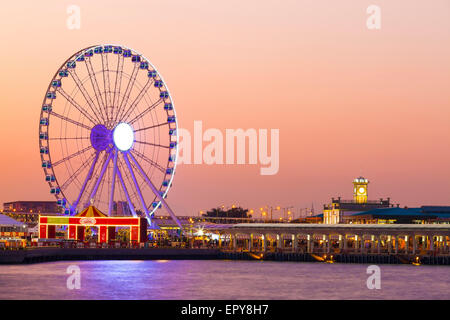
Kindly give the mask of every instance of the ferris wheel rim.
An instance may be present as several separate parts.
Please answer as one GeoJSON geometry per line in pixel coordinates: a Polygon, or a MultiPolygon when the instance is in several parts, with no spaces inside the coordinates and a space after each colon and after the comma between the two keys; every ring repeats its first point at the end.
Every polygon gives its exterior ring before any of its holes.
{"type": "MultiPolygon", "coordinates": [[[[52,85],[52,81],[56,79],[60,71],[64,69],[67,63],[75,59],[89,50],[99,47],[105,48],[104,47],[109,46],[118,47],[123,50],[129,50],[145,60],[157,74],[157,75],[164,84],[164,88],[168,95],[169,100],[173,108],[175,132],[173,135],[177,143],[179,139],[178,130],[178,120],[175,105],[169,88],[162,75],[149,59],[139,52],[126,46],[114,44],[96,44],[84,48],[71,55],[70,57],[63,62],[54,74],[47,88],[46,93],[51,91],[52,85]]],[[[174,153],[169,150],[169,155],[174,154],[174,157],[172,166],[167,165],[166,168],[171,168],[172,172],[169,176],[169,182],[162,195],[162,199],[166,197],[172,185],[177,165],[179,152],[178,147],[178,143],[173,149],[174,153]]],[[[51,174],[54,180],[47,181],[50,188],[54,186],[61,188],[62,186],[55,172],[53,164],[50,168],[43,167],[45,175],[51,174]]],[[[41,153],[41,162],[43,163],[47,157],[49,162],[52,163],[52,155],[49,141],[47,140],[46,145],[44,145],[44,140],[39,137],[39,148],[47,147],[49,153],[45,154],[41,153]]],[[[149,215],[152,216],[158,208],[162,206],[161,201],[157,200],[157,206],[152,208],[152,202],[147,206],[147,210],[152,209],[149,215]]],[[[68,202],[70,201],[64,193],[64,190],[60,190],[61,196],[68,202]]],[[[41,107],[40,118],[43,119],[45,114],[43,108],[41,107]]],[[[47,125],[46,132],[48,136],[51,131],[50,125],[47,125]]],[[[45,125],[39,124],[39,133],[44,132],[41,128],[45,125]]],[[[46,104],[47,98],[45,95],[41,106],[46,104]]],[[[93,122],[88,117],[84,117],[94,125],[91,128],[95,127],[95,122],[93,122]]],[[[87,159],[89,159],[97,153],[97,152],[88,155],[87,159]]],[[[48,118],[53,114],[49,111],[48,118]]],[[[57,194],[55,194],[56,199],[60,199],[57,194]]],[[[129,149],[130,154],[133,149],[129,149]]],[[[171,141],[170,136],[168,141],[171,141]]],[[[75,171],[72,167],[72,172],[75,171]]],[[[161,190],[162,186],[158,189],[161,190]]]]}

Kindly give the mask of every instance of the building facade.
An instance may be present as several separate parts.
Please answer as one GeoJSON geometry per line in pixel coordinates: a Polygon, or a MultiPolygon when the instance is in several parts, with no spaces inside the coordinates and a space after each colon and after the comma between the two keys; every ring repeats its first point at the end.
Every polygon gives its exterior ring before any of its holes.
{"type": "Polygon", "coordinates": [[[344,217],[344,223],[353,224],[450,224],[450,206],[422,206],[418,208],[402,208],[396,207],[375,209],[363,212],[355,213],[344,217]]]}
{"type": "Polygon", "coordinates": [[[379,200],[368,200],[368,188],[369,180],[363,177],[359,177],[353,180],[353,200],[343,200],[339,196],[336,200],[334,197],[328,205],[324,205],[323,216],[323,224],[334,224],[345,223],[345,217],[359,212],[363,212],[375,209],[394,207],[390,202],[390,198],[384,199],[380,198],[379,200]]]}
{"type": "Polygon", "coordinates": [[[13,202],[7,202],[3,204],[3,210],[6,211],[15,212],[38,213],[61,213],[61,207],[57,205],[56,201],[15,201],[13,202]]]}

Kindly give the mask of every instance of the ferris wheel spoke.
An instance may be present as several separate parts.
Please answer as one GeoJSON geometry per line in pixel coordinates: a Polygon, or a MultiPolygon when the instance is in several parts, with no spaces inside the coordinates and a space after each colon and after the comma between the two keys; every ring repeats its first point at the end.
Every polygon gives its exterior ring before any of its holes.
{"type": "Polygon", "coordinates": [[[48,138],[48,140],[77,140],[90,139],[90,137],[50,137],[52,138],[48,138]]]}
{"type": "MultiPolygon", "coordinates": [[[[113,106],[117,108],[119,104],[120,93],[122,78],[122,74],[124,62],[124,56],[122,55],[118,55],[118,59],[117,63],[116,74],[114,89],[113,102],[113,106]]],[[[114,118],[117,119],[118,113],[118,109],[114,118]]]]}
{"type": "Polygon", "coordinates": [[[151,126],[138,129],[134,130],[134,132],[142,131],[145,130],[152,129],[160,127],[164,125],[168,125],[170,123],[168,122],[164,122],[166,123],[162,123],[155,125],[151,126]]]}
{"type": "Polygon", "coordinates": [[[149,142],[139,141],[140,140],[135,140],[136,143],[144,144],[154,146],[156,147],[169,148],[169,146],[162,145],[149,142]]]}
{"type": "MultiPolygon", "coordinates": [[[[61,190],[66,190],[66,189],[77,177],[86,166],[86,164],[84,161],[79,168],[61,185],[61,190]]],[[[88,162],[93,159],[95,158],[95,154],[92,154],[86,162],[88,162]]]]}
{"type": "Polygon", "coordinates": [[[91,97],[84,86],[82,81],[79,78],[75,70],[76,69],[71,69],[70,73],[73,79],[84,98],[88,104],[92,112],[96,118],[98,122],[102,122],[98,116],[98,111],[94,110],[95,106],[95,104],[91,97]]]}
{"type": "Polygon", "coordinates": [[[121,172],[119,168],[119,166],[117,166],[117,175],[121,184],[123,190],[127,199],[128,204],[131,212],[134,217],[137,217],[134,207],[132,203],[128,192],[124,181],[122,177],[121,172]]]}
{"type": "Polygon", "coordinates": [[[92,146],[89,146],[72,154],[54,163],[53,162],[53,167],[55,167],[60,164],[73,158],[77,156],[82,154],[92,148],[92,146]]]}
{"type": "Polygon", "coordinates": [[[85,165],[83,162],[76,171],[62,184],[60,189],[63,191],[66,190],[66,189],[76,177],[77,176],[78,176],[81,171],[85,166],[85,165]]]}
{"type": "MultiPolygon", "coordinates": [[[[93,202],[93,204],[96,198],[97,198],[100,203],[103,194],[103,190],[104,186],[108,184],[109,183],[106,178],[101,180],[98,190],[95,196],[88,202],[93,202]]],[[[109,169],[109,164],[105,173],[106,175],[109,169]]],[[[106,202],[105,200],[106,204],[107,204],[107,199],[106,202]]],[[[108,188],[107,186],[106,188],[108,188]]],[[[112,161],[112,158],[111,159],[112,161]]],[[[108,190],[107,191],[108,193],[108,190]]]]}
{"type": "Polygon", "coordinates": [[[143,154],[139,152],[136,150],[131,150],[131,152],[136,154],[138,156],[158,169],[163,173],[165,173],[165,169],[160,165],[147,157],[143,154]]]}
{"type": "Polygon", "coordinates": [[[121,121],[127,118],[132,112],[140,102],[144,96],[153,82],[153,78],[148,78],[147,82],[146,83],[135,99],[126,112],[123,112],[121,116],[120,117],[120,121],[121,121]]]}
{"type": "Polygon", "coordinates": [[[130,152],[129,154],[131,159],[134,163],[137,166],[138,170],[144,178],[147,184],[150,188],[169,213],[174,221],[176,222],[178,226],[182,229],[182,226],[180,222],[172,210],[168,205],[164,199],[151,181],[145,173],[141,166],[140,166],[138,162],[130,152]]]}
{"type": "Polygon", "coordinates": [[[147,219],[151,219],[148,209],[146,205],[139,186],[137,181],[133,170],[129,160],[128,157],[128,152],[124,152],[123,155],[123,157],[125,161],[132,179],[136,190],[140,199],[142,205],[146,215],[147,219]]]}
{"type": "Polygon", "coordinates": [[[110,84],[109,73],[108,58],[108,54],[106,53],[102,53],[102,66],[104,86],[106,114],[107,119],[109,120],[108,112],[108,108],[112,108],[110,93],[110,84]]]}
{"type": "Polygon", "coordinates": [[[102,117],[104,121],[106,121],[105,117],[103,114],[102,110],[105,110],[105,106],[103,102],[102,98],[95,73],[91,63],[90,59],[85,59],[85,62],[94,92],[97,101],[101,116],[102,117]]]}
{"type": "Polygon", "coordinates": [[[164,101],[161,99],[159,99],[149,107],[144,110],[143,112],[138,115],[128,123],[131,125],[132,124],[141,118],[146,114],[152,110],[160,104],[160,103],[164,101]]]}
{"type": "Polygon", "coordinates": [[[111,151],[110,151],[102,167],[100,174],[97,178],[95,184],[91,193],[89,197],[89,200],[94,199],[95,196],[100,183],[102,181],[104,174],[113,155],[111,151]]]}
{"type": "Polygon", "coordinates": [[[51,115],[59,118],[68,122],[76,125],[86,129],[89,130],[91,130],[91,127],[88,126],[79,122],[64,116],[57,113],[53,111],[50,112],[51,115]]]}
{"type": "Polygon", "coordinates": [[[108,216],[111,216],[114,198],[115,187],[115,183],[117,170],[117,165],[118,149],[116,149],[112,151],[114,153],[113,168],[112,178],[111,187],[110,197],[109,201],[108,216]]]}
{"type": "MultiPolygon", "coordinates": [[[[124,154],[122,153],[122,160],[121,166],[119,166],[121,169],[122,176],[127,183],[127,185],[129,185],[131,186],[127,189],[130,191],[130,195],[136,196],[137,197],[138,196],[137,191],[135,188],[135,185],[133,181],[130,173],[127,167],[124,154]]],[[[132,168],[135,170],[133,171],[137,170],[135,169],[132,164],[132,168]]],[[[141,184],[140,184],[141,186],[143,185],[141,184]]]]}
{"type": "MultiPolygon", "coordinates": [[[[122,113],[126,106],[129,96],[134,85],[134,83],[136,79],[137,73],[139,69],[139,64],[135,62],[134,67],[132,73],[130,77],[124,94],[121,102],[118,109],[118,115],[122,113]]],[[[117,121],[117,117],[115,120],[117,121]]]]}
{"type": "Polygon", "coordinates": [[[98,150],[95,154],[95,156],[94,160],[84,181],[82,187],[78,196],[76,200],[73,204],[73,207],[75,210],[86,188],[86,186],[89,180],[91,179],[93,171],[98,160],[100,153],[98,150]]]}
{"type": "Polygon", "coordinates": [[[71,104],[82,114],[94,124],[96,124],[96,121],[87,113],[85,111],[75,100],[71,97],[60,87],[56,90],[59,92],[60,92],[63,97],[71,104]]]}

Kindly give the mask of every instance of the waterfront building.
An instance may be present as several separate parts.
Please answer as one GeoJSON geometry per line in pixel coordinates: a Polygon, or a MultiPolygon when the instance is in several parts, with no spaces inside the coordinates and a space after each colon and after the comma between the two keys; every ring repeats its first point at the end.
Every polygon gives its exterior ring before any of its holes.
{"type": "Polygon", "coordinates": [[[443,223],[447,224],[450,223],[450,206],[423,206],[418,208],[401,208],[397,207],[389,208],[383,208],[375,209],[363,212],[354,213],[344,217],[344,223],[361,224],[394,224],[392,223],[401,224],[430,224],[443,223]]]}
{"type": "MultiPolygon", "coordinates": [[[[39,215],[42,213],[34,212],[20,212],[8,211],[4,211],[3,214],[4,215],[8,216],[17,221],[27,225],[29,227],[33,227],[37,225],[39,220],[39,215]]],[[[62,213],[43,213],[46,215],[50,216],[50,215],[54,216],[63,215],[62,213]]]]}
{"type": "Polygon", "coordinates": [[[333,197],[330,204],[324,205],[323,216],[323,223],[328,224],[335,224],[344,223],[344,217],[357,213],[382,208],[394,207],[390,202],[390,198],[384,199],[380,198],[379,200],[368,200],[368,188],[369,180],[363,177],[359,177],[353,180],[353,200],[342,200],[340,196],[336,199],[333,197]]]}
{"type": "Polygon", "coordinates": [[[331,203],[324,206],[323,214],[309,217],[310,222],[329,224],[418,224],[441,223],[450,223],[450,206],[424,206],[413,208],[403,207],[402,209],[398,204],[395,206],[390,202],[390,198],[375,200],[368,200],[368,188],[369,180],[363,177],[359,177],[353,180],[353,200],[342,200],[340,196],[336,199],[332,198],[331,203]]]}
{"type": "Polygon", "coordinates": [[[3,207],[2,214],[8,216],[13,219],[23,224],[26,224],[30,229],[38,224],[40,214],[51,215],[62,215],[61,207],[57,205],[56,201],[16,201],[12,202],[7,202],[3,203],[3,207]]]}
{"type": "Polygon", "coordinates": [[[89,206],[81,212],[74,216],[49,216],[39,215],[39,239],[53,239],[57,238],[57,228],[65,227],[69,231],[65,233],[65,239],[72,240],[84,241],[87,228],[91,229],[95,229],[96,238],[98,243],[107,243],[116,240],[119,229],[126,229],[129,234],[129,238],[130,242],[145,242],[147,238],[147,218],[126,216],[118,217],[109,217],[93,206],[89,206]]]}
{"type": "Polygon", "coordinates": [[[25,235],[27,231],[27,226],[17,221],[12,218],[2,214],[0,214],[0,237],[13,237],[17,236],[20,237],[25,236],[25,235]]]}
{"type": "Polygon", "coordinates": [[[7,202],[3,204],[3,210],[6,211],[12,212],[35,213],[61,213],[61,207],[54,201],[15,201],[13,202],[7,202]]]}
{"type": "Polygon", "coordinates": [[[219,231],[220,235],[219,247],[233,251],[244,250],[251,252],[283,251],[292,252],[334,254],[382,254],[423,255],[448,255],[450,251],[450,224],[320,224],[237,224],[219,231]]]}
{"type": "Polygon", "coordinates": [[[27,226],[5,215],[0,214],[0,249],[11,247],[24,247],[26,243],[26,239],[28,230],[27,231],[27,226]]]}

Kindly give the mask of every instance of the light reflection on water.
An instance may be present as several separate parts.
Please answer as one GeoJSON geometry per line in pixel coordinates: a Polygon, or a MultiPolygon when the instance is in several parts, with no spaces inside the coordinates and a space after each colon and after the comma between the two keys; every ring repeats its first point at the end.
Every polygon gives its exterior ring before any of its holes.
{"type": "Polygon", "coordinates": [[[366,271],[368,265],[352,264],[335,264],[257,261],[223,261],[155,260],[157,261],[74,261],[43,263],[39,264],[0,266],[0,299],[418,299],[450,299],[450,267],[438,266],[381,265],[381,290],[368,290],[366,284],[368,276],[366,271]],[[67,266],[76,264],[81,268],[81,290],[68,290],[66,286],[68,276],[66,272],[67,266]]]}

